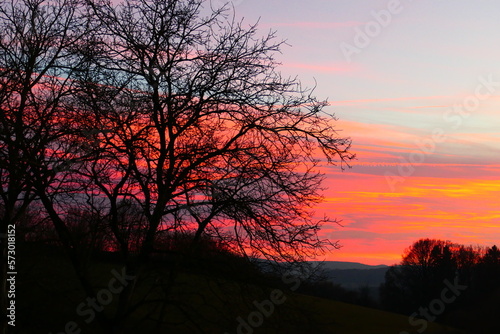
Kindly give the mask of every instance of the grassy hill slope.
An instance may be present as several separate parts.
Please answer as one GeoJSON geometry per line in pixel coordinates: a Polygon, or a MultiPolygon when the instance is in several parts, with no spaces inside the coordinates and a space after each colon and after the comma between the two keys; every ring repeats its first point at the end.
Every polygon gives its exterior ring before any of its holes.
{"type": "MultiPolygon", "coordinates": [[[[158,284],[168,273],[168,267],[155,266],[138,287],[141,297],[145,301],[127,321],[125,327],[127,333],[229,333],[256,333],[319,334],[323,333],[348,334],[399,334],[403,332],[416,333],[419,328],[410,326],[407,317],[377,310],[294,293],[283,287],[259,287],[250,281],[237,281],[221,276],[185,271],[178,276],[175,288],[169,292],[169,298],[165,304],[162,299],[164,286],[158,284]],[[270,306],[272,299],[281,301],[270,306]],[[262,305],[268,314],[263,315],[262,305]],[[157,319],[163,319],[163,323],[159,324],[157,319]]],[[[73,271],[67,260],[61,254],[39,252],[23,254],[20,263],[18,279],[19,291],[17,298],[18,314],[17,333],[90,333],[94,334],[107,333],[93,320],[87,323],[88,317],[82,317],[76,310],[87,298],[80,288],[73,271]],[[76,323],[77,328],[73,331],[64,330],[70,321],[76,323]]],[[[109,262],[93,263],[93,283],[97,290],[107,288],[113,270],[120,271],[120,266],[109,262]]],[[[431,322],[424,333],[429,334],[460,333],[431,322]]],[[[112,315],[116,308],[117,294],[101,314],[112,315]]]]}

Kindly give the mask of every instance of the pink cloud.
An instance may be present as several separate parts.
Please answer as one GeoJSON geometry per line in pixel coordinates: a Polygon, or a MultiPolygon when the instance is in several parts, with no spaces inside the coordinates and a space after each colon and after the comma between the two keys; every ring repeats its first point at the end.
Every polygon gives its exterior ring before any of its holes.
{"type": "MultiPolygon", "coordinates": [[[[433,100],[446,99],[455,98],[452,96],[418,96],[416,97],[408,97],[386,98],[366,99],[350,100],[330,101],[330,105],[349,105],[369,103],[387,102],[392,101],[412,101],[429,100],[433,100]]],[[[444,106],[439,106],[442,107],[444,106]]]]}
{"type": "Polygon", "coordinates": [[[353,65],[342,64],[322,65],[317,65],[302,63],[290,63],[286,63],[282,65],[282,67],[291,68],[295,68],[312,71],[321,72],[350,72],[357,71],[357,67],[353,65]]]}
{"type": "Polygon", "coordinates": [[[269,24],[264,24],[261,26],[272,27],[292,27],[296,28],[317,29],[332,29],[344,27],[352,27],[361,26],[365,24],[365,22],[356,21],[336,22],[323,22],[305,21],[300,22],[281,22],[269,24]]]}

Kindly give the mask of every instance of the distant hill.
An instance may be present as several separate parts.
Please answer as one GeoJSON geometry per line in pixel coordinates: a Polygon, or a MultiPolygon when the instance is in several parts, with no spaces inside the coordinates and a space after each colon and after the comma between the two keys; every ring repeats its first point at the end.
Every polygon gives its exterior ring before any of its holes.
{"type": "Polygon", "coordinates": [[[345,288],[354,290],[365,287],[374,288],[378,288],[385,280],[385,275],[389,267],[383,267],[385,268],[363,269],[333,269],[325,270],[324,273],[329,281],[340,285],[345,288]]]}
{"type": "MultiPolygon", "coordinates": [[[[310,261],[309,263],[319,267],[322,271],[322,275],[326,280],[339,285],[346,289],[353,290],[357,290],[361,288],[369,288],[373,290],[378,290],[379,286],[385,281],[385,275],[390,266],[384,265],[370,265],[354,262],[328,261],[310,261]]],[[[262,270],[266,270],[268,261],[264,260],[256,260],[262,270]]],[[[375,296],[378,292],[373,294],[378,300],[378,296],[375,296]]]]}
{"type": "Polygon", "coordinates": [[[312,261],[310,262],[316,264],[320,264],[322,265],[324,269],[342,269],[340,270],[349,269],[377,269],[384,268],[388,269],[390,267],[386,265],[368,265],[360,263],[354,262],[329,261],[312,261]]]}
{"type": "Polygon", "coordinates": [[[339,285],[345,289],[358,291],[363,288],[368,288],[369,295],[376,301],[379,301],[379,287],[385,280],[385,274],[390,267],[385,265],[378,265],[374,266],[353,262],[348,262],[329,261],[321,263],[321,267],[323,268],[323,274],[326,280],[339,285]]]}

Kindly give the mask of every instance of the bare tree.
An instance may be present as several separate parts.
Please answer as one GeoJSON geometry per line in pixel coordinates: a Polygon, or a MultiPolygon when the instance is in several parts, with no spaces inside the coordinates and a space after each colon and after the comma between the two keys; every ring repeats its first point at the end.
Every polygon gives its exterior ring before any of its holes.
{"type": "MultiPolygon", "coordinates": [[[[41,201],[46,208],[46,212],[52,219],[61,241],[69,251],[76,265],[78,261],[67,226],[63,223],[56,208],[55,194],[60,192],[67,182],[68,173],[64,173],[79,154],[72,138],[77,132],[63,101],[73,92],[72,66],[75,59],[70,51],[72,45],[86,33],[86,27],[79,18],[79,6],[75,1],[67,0],[46,1],[40,0],[24,0],[22,1],[1,1],[0,8],[0,176],[1,181],[0,196],[0,217],[1,233],[5,233],[8,225],[18,223],[28,207],[34,201],[41,201]]],[[[6,261],[2,261],[2,272],[1,283],[5,283],[6,261]]],[[[5,288],[2,284],[2,315],[5,310],[5,288]]],[[[5,259],[6,244],[2,238],[2,254],[5,259]]]]}
{"type": "MultiPolygon", "coordinates": [[[[88,52],[89,46],[83,49],[82,56],[88,60],[88,72],[82,77],[78,105],[89,121],[98,124],[100,155],[81,174],[97,187],[102,197],[107,199],[112,228],[125,256],[129,254],[130,246],[119,233],[117,208],[120,201],[133,199],[141,209],[147,222],[136,262],[128,262],[128,272],[135,276],[153,253],[155,239],[160,231],[193,231],[193,244],[204,234],[222,239],[244,256],[294,261],[316,254],[331,244],[317,235],[321,222],[313,220],[310,207],[320,199],[319,191],[322,177],[317,171],[318,153],[322,153],[330,163],[347,161],[353,157],[349,150],[350,141],[338,135],[334,127],[334,118],[322,112],[327,102],[318,100],[295,79],[283,78],[276,70],[277,64],[273,57],[284,43],[276,40],[273,32],[258,38],[256,26],[246,27],[229,16],[224,9],[207,10],[208,3],[199,0],[167,1],[131,0],[115,6],[106,1],[88,1],[92,14],[101,24],[99,32],[89,41],[96,52],[88,52]]],[[[122,318],[135,285],[129,285],[122,295],[122,318]]]]}
{"type": "MultiPolygon", "coordinates": [[[[321,160],[343,165],[352,158],[349,139],[338,135],[334,117],[323,111],[328,102],[319,100],[295,78],[281,77],[274,57],[285,43],[276,40],[274,32],[259,38],[256,25],[246,26],[227,13],[227,8],[212,8],[206,0],[129,0],[117,5],[104,0],[71,1],[23,0],[2,3],[0,25],[5,33],[0,42],[1,100],[0,175],[2,179],[2,230],[34,199],[42,204],[70,257],[86,293],[90,296],[95,295],[81,259],[74,232],[89,233],[91,216],[107,223],[108,241],[120,252],[128,274],[137,278],[121,291],[113,330],[120,332],[120,324],[149,298],[150,289],[145,292],[137,288],[146,265],[154,254],[157,242],[164,234],[190,236],[192,250],[207,237],[247,258],[265,258],[275,261],[298,262],[337,245],[317,236],[323,221],[314,218],[312,208],[321,198],[321,176],[317,167],[321,160]]],[[[176,278],[174,264],[166,286],[166,294],[176,278]]]]}

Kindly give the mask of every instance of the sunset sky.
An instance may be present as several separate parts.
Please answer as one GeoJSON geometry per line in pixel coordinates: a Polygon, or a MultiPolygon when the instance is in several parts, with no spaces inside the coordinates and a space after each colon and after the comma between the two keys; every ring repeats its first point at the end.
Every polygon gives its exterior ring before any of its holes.
{"type": "Polygon", "coordinates": [[[338,240],[344,247],[327,255],[326,260],[363,262],[370,264],[393,264],[399,261],[403,250],[419,238],[427,237],[445,239],[460,243],[490,246],[500,242],[500,96],[500,2],[496,0],[391,0],[234,0],[236,14],[250,24],[261,18],[259,26],[263,34],[272,28],[292,46],[283,49],[281,73],[298,76],[306,86],[318,85],[314,94],[331,102],[326,111],[336,114],[341,134],[353,138],[353,150],[358,156],[351,169],[341,172],[338,167],[328,167],[325,193],[326,201],[317,208],[317,215],[340,219],[343,226],[324,226],[322,234],[334,241],[338,240]]]}

